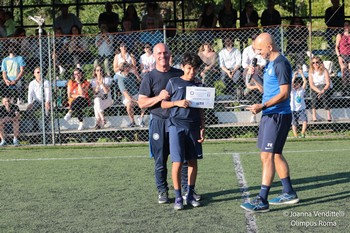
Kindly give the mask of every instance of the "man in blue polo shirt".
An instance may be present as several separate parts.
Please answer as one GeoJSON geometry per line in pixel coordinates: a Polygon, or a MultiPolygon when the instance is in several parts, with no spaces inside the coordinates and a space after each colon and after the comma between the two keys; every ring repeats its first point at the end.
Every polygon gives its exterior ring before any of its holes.
{"type": "MultiPolygon", "coordinates": [[[[255,49],[263,58],[268,60],[263,76],[263,87],[264,91],[262,104],[255,104],[247,108],[247,109],[256,114],[262,111],[262,116],[260,124],[257,145],[261,152],[260,155],[262,163],[262,183],[259,195],[254,199],[241,205],[243,209],[253,212],[265,212],[269,211],[269,204],[273,205],[292,204],[299,202],[298,196],[292,187],[290,177],[288,164],[282,153],[283,148],[290,128],[292,118],[290,104],[290,95],[292,75],[292,69],[290,64],[286,58],[280,54],[274,41],[271,35],[267,33],[262,33],[255,39],[255,49]],[[283,187],[283,191],[281,195],[268,201],[268,194],[275,175],[275,170],[280,177],[283,187]]],[[[254,67],[250,66],[248,73],[254,74],[254,67]]]]}
{"type": "MultiPolygon", "coordinates": [[[[150,152],[155,161],[155,179],[158,192],[158,204],[169,203],[168,195],[167,170],[167,162],[170,151],[169,146],[169,135],[166,122],[169,116],[169,109],[161,109],[161,101],[169,98],[168,92],[164,90],[170,78],[175,77],[183,76],[183,71],[175,68],[171,67],[169,62],[171,54],[167,46],[162,43],[160,43],[154,46],[153,52],[156,62],[156,67],[150,72],[145,75],[140,86],[138,102],[140,108],[149,108],[151,115],[151,119],[149,125],[149,134],[150,152]]],[[[183,166],[182,179],[182,185],[187,184],[187,166],[183,166]]],[[[200,196],[194,193],[194,197],[197,201],[200,200],[200,196]]],[[[186,186],[183,190],[187,190],[186,186]]]]}

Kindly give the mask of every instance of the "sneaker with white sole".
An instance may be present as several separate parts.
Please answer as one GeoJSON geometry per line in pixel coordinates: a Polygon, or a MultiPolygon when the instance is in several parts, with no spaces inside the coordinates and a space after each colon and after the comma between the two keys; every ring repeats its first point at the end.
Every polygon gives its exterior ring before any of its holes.
{"type": "Polygon", "coordinates": [[[1,140],[0,147],[3,147],[7,145],[6,141],[4,139],[2,142],[1,140]]]}
{"type": "Polygon", "coordinates": [[[137,118],[138,122],[138,125],[141,127],[145,127],[145,122],[144,124],[143,118],[139,117],[137,118]]]}
{"type": "Polygon", "coordinates": [[[184,209],[183,200],[182,198],[177,198],[175,199],[174,208],[176,210],[180,210],[184,209]]]}
{"type": "Polygon", "coordinates": [[[13,145],[16,146],[20,146],[20,143],[18,139],[13,139],[13,145]]]}
{"type": "MultiPolygon", "coordinates": [[[[200,201],[201,199],[201,195],[196,193],[197,192],[193,191],[193,197],[196,201],[200,201]]],[[[186,200],[187,198],[187,192],[183,194],[183,199],[186,200]]]]}
{"type": "Polygon", "coordinates": [[[252,115],[250,121],[250,123],[257,123],[256,119],[256,115],[252,115]]]}
{"type": "Polygon", "coordinates": [[[191,205],[193,207],[199,207],[201,205],[200,202],[197,201],[193,198],[195,197],[189,198],[187,196],[187,199],[184,199],[184,205],[191,205]]]}
{"type": "Polygon", "coordinates": [[[158,195],[158,203],[160,204],[164,204],[169,202],[168,194],[167,190],[166,192],[160,192],[158,195]]]}
{"type": "Polygon", "coordinates": [[[79,129],[79,131],[84,129],[84,127],[83,122],[79,122],[78,131],[79,129]]]}
{"type": "Polygon", "coordinates": [[[244,203],[239,206],[247,211],[252,212],[262,213],[270,211],[269,210],[269,203],[264,203],[261,198],[262,197],[258,196],[249,202],[244,203]]]}
{"type": "Polygon", "coordinates": [[[291,204],[295,204],[299,202],[299,199],[296,193],[291,194],[287,193],[283,193],[277,197],[270,200],[269,201],[270,204],[273,205],[282,205],[291,204]]]}
{"type": "Polygon", "coordinates": [[[65,115],[64,119],[65,121],[69,121],[71,119],[71,115],[73,115],[69,112],[65,115]]]}

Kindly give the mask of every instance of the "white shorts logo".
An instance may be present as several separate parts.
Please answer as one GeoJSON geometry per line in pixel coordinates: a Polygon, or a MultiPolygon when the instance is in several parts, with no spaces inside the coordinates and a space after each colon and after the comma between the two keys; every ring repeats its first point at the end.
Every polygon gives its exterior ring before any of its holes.
{"type": "Polygon", "coordinates": [[[159,138],[160,137],[158,133],[154,133],[152,136],[154,140],[158,140],[159,138]]]}
{"type": "Polygon", "coordinates": [[[266,145],[265,150],[271,150],[273,147],[273,143],[267,143],[267,147],[266,145]]]}

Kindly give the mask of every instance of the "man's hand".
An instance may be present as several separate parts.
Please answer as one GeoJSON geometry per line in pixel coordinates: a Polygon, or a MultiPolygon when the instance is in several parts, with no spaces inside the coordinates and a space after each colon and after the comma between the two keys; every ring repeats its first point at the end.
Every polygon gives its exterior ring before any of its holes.
{"type": "Polygon", "coordinates": [[[159,94],[158,96],[161,101],[163,100],[167,100],[171,97],[170,96],[166,90],[162,90],[159,94]]]}
{"type": "Polygon", "coordinates": [[[261,104],[254,104],[252,105],[247,107],[246,109],[250,111],[254,114],[256,114],[262,111],[263,105],[261,104]]]}

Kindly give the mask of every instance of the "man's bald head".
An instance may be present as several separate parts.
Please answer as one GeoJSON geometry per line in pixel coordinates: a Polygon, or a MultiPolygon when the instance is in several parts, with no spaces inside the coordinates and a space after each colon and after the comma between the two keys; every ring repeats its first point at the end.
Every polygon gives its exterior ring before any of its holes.
{"type": "Polygon", "coordinates": [[[159,43],[155,45],[153,49],[153,55],[155,59],[156,64],[156,68],[158,71],[165,72],[169,70],[170,68],[170,60],[171,54],[169,49],[166,44],[162,43],[159,43]]]}
{"type": "Polygon", "coordinates": [[[261,44],[267,46],[272,46],[274,48],[276,47],[275,42],[272,36],[268,33],[262,33],[256,38],[255,43],[261,44]]]}

